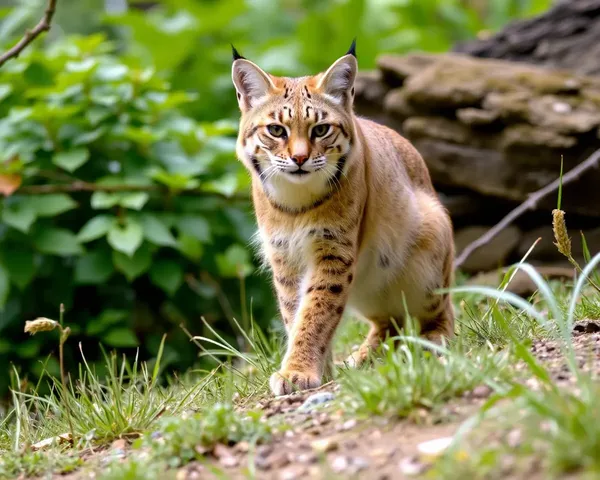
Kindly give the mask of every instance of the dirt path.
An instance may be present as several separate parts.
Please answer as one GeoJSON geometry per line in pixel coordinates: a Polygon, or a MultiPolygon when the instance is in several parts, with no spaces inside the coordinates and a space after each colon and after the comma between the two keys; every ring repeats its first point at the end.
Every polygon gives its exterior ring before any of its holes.
{"type": "MultiPolygon", "coordinates": [[[[425,442],[452,437],[463,421],[476,412],[491,392],[489,388],[481,386],[433,411],[418,409],[405,419],[375,417],[365,418],[351,418],[332,401],[342,395],[337,384],[331,383],[318,389],[276,398],[270,397],[246,406],[251,409],[261,409],[269,419],[282,427],[267,444],[254,447],[245,442],[230,446],[220,445],[205,453],[205,463],[193,462],[163,478],[199,480],[217,478],[239,479],[254,478],[271,480],[359,478],[380,480],[410,478],[424,470],[426,464],[419,460],[419,446],[425,442]]],[[[580,322],[575,326],[573,343],[579,367],[600,375],[600,322],[580,322]]],[[[539,338],[532,343],[532,353],[545,364],[556,382],[567,387],[573,380],[557,341],[539,338]]],[[[125,440],[118,440],[116,445],[91,459],[96,466],[102,464],[101,456],[110,456],[115,449],[121,450],[123,459],[127,457],[129,448],[125,440]]],[[[71,480],[96,477],[85,468],[80,472],[60,478],[71,480]]],[[[537,386],[535,379],[524,378],[526,385],[534,390],[537,386]]]]}
{"type": "MultiPolygon", "coordinates": [[[[276,435],[268,445],[259,446],[253,454],[248,451],[249,445],[242,443],[231,448],[221,447],[213,452],[216,464],[220,465],[227,478],[247,478],[248,465],[254,463],[257,479],[290,480],[300,478],[344,478],[393,479],[404,478],[403,471],[416,471],[423,467],[416,462],[417,445],[427,441],[452,436],[463,419],[474,412],[483,400],[472,395],[448,404],[439,412],[417,411],[412,418],[401,420],[387,419],[376,417],[361,420],[345,418],[344,412],[328,408],[327,401],[311,407],[311,403],[334,397],[337,392],[337,386],[329,385],[320,389],[269,400],[262,405],[268,416],[280,416],[290,428],[287,432],[276,435]]],[[[194,463],[182,469],[177,478],[195,479],[210,478],[208,466],[194,463]]]]}

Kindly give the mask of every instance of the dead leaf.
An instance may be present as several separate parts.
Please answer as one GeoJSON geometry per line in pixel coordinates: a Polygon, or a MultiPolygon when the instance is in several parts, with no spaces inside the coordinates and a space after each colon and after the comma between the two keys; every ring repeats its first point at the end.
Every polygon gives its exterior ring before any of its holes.
{"type": "Polygon", "coordinates": [[[17,174],[0,174],[0,193],[7,197],[13,194],[21,185],[22,181],[22,177],[17,174]]]}
{"type": "Polygon", "coordinates": [[[54,444],[72,443],[72,435],[69,433],[65,433],[57,436],[48,438],[36,443],[31,446],[32,451],[36,451],[45,449],[54,444]]]}

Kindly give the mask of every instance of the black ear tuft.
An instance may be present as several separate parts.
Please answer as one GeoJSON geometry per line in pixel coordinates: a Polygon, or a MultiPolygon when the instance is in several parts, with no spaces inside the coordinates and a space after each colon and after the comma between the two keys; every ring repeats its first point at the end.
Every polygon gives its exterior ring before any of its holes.
{"type": "Polygon", "coordinates": [[[244,59],[246,58],[241,55],[239,53],[233,45],[231,43],[233,61],[240,59],[244,59]]]}
{"type": "Polygon", "coordinates": [[[346,55],[351,55],[355,57],[355,58],[357,57],[356,52],[356,38],[354,38],[350,47],[346,55]]]}

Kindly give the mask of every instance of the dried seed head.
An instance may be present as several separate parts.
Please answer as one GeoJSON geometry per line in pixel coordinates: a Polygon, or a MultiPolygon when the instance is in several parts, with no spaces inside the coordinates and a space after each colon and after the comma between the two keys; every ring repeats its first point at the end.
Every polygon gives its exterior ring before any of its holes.
{"type": "Polygon", "coordinates": [[[553,217],[553,228],[554,236],[556,241],[555,243],[560,253],[567,257],[571,257],[571,242],[567,232],[566,223],[564,218],[565,212],[561,210],[555,209],[552,211],[553,217]]]}
{"type": "Polygon", "coordinates": [[[36,319],[32,321],[26,321],[25,325],[24,332],[32,334],[45,331],[51,331],[59,326],[58,322],[50,319],[41,317],[36,319]]]}

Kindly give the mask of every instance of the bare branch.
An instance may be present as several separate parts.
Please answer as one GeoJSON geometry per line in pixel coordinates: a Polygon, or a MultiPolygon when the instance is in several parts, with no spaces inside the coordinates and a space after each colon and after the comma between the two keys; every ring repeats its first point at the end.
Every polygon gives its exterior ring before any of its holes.
{"type": "Polygon", "coordinates": [[[50,30],[51,22],[55,12],[57,0],[48,0],[48,4],[43,17],[33,29],[26,31],[25,35],[11,48],[5,52],[0,57],[0,67],[10,59],[18,57],[21,52],[37,37],[42,33],[50,30]]]}
{"type": "MultiPolygon", "coordinates": [[[[459,268],[468,258],[477,249],[491,241],[497,234],[512,223],[516,219],[527,211],[536,207],[538,202],[547,195],[557,190],[561,182],[560,177],[551,183],[529,195],[528,199],[506,215],[500,222],[489,230],[483,235],[465,247],[455,261],[455,269],[459,268]]],[[[565,185],[575,180],[583,174],[584,172],[598,164],[600,160],[600,149],[594,152],[584,161],[562,176],[562,184],[565,185]]]]}
{"type": "MultiPolygon", "coordinates": [[[[103,185],[77,180],[71,183],[57,184],[31,185],[25,186],[18,189],[14,194],[35,195],[45,195],[59,193],[94,192],[99,191],[109,193],[158,192],[161,193],[169,193],[168,189],[159,185],[131,185],[125,184],[107,185],[103,185]]],[[[248,201],[250,197],[242,195],[235,195],[229,196],[216,192],[200,190],[184,190],[179,193],[181,195],[198,196],[215,197],[230,201],[248,201]]]]}

